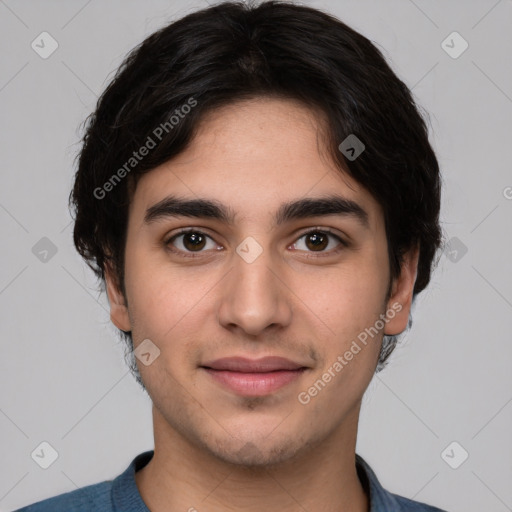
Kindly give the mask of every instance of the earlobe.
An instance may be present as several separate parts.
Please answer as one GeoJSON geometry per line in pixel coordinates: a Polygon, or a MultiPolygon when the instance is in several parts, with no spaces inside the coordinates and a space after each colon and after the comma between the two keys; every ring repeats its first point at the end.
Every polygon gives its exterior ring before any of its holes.
{"type": "Polygon", "coordinates": [[[114,273],[108,263],[105,266],[105,275],[106,289],[110,307],[110,317],[113,324],[121,330],[126,331],[131,331],[131,325],[125,300],[123,295],[118,286],[117,281],[114,277],[114,273]]]}
{"type": "Polygon", "coordinates": [[[387,311],[388,319],[384,331],[384,335],[396,335],[401,333],[405,330],[407,326],[412,302],[414,286],[416,280],[419,255],[419,247],[414,247],[404,254],[400,275],[394,280],[390,297],[387,303],[387,311]]]}

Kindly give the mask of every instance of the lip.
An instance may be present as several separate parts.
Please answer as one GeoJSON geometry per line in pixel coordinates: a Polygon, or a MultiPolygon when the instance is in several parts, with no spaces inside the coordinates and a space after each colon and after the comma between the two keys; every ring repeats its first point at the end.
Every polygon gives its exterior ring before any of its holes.
{"type": "Polygon", "coordinates": [[[272,372],[280,370],[297,370],[306,366],[295,362],[283,357],[273,356],[269,356],[258,359],[250,359],[242,357],[230,357],[222,358],[205,363],[200,366],[215,370],[221,370],[246,373],[261,373],[272,372]]]}
{"type": "Polygon", "coordinates": [[[223,386],[238,394],[246,396],[264,396],[280,389],[298,379],[308,368],[285,358],[273,356],[255,360],[239,357],[224,358],[209,362],[201,366],[212,378],[223,386]]]}

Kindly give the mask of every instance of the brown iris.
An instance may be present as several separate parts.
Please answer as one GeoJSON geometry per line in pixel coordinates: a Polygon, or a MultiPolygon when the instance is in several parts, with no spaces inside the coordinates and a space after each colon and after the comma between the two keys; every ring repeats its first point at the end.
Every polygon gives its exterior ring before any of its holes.
{"type": "Polygon", "coordinates": [[[314,232],[306,235],[306,245],[314,250],[320,250],[324,249],[328,244],[328,236],[324,233],[318,232],[314,232]],[[308,241],[312,241],[312,247],[308,246],[308,241]]]}
{"type": "Polygon", "coordinates": [[[194,251],[196,249],[200,250],[204,247],[205,243],[205,238],[202,234],[194,232],[189,233],[183,233],[183,244],[186,249],[194,251]],[[187,243],[190,242],[190,245],[187,243]]]}

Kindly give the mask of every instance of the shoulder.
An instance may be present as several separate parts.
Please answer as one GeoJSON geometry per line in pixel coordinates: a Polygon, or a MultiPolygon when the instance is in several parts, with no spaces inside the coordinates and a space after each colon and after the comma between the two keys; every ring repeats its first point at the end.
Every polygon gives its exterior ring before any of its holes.
{"type": "Polygon", "coordinates": [[[112,480],[103,482],[83,487],[79,489],[61,494],[32,504],[17,510],[15,512],[88,512],[92,510],[100,512],[109,512],[114,510],[111,498],[112,480]]]}
{"type": "Polygon", "coordinates": [[[31,504],[13,512],[102,512],[129,511],[149,512],[138,491],[135,480],[135,473],[147,464],[154,454],[153,449],[137,455],[131,462],[124,472],[113,479],[90,485],[31,504]]]}
{"type": "Polygon", "coordinates": [[[370,466],[360,455],[356,454],[356,468],[363,487],[369,497],[371,512],[385,512],[389,511],[398,512],[447,512],[445,510],[392,493],[382,487],[374,471],[370,466]]]}

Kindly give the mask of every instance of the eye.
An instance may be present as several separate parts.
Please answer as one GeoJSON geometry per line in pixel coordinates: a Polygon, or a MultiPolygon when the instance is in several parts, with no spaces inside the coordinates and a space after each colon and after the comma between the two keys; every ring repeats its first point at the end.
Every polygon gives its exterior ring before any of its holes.
{"type": "Polygon", "coordinates": [[[307,252],[322,253],[320,256],[329,255],[338,252],[347,246],[347,245],[342,238],[327,229],[322,229],[316,228],[301,235],[298,240],[304,239],[304,242],[295,242],[291,247],[298,250],[306,250],[307,252]],[[325,249],[331,245],[331,239],[337,240],[338,242],[334,249],[327,250],[325,249]]]}
{"type": "MultiPolygon", "coordinates": [[[[322,229],[316,228],[302,234],[296,242],[290,246],[292,249],[320,254],[308,255],[307,257],[327,256],[338,252],[348,245],[341,237],[335,234],[328,229],[322,229]],[[339,241],[336,247],[326,251],[331,244],[332,239],[339,241]],[[302,239],[306,239],[303,243],[298,242],[302,239]],[[306,248],[304,250],[301,245],[306,248]]],[[[181,256],[190,258],[199,257],[204,249],[217,250],[223,249],[216,244],[210,236],[201,231],[194,229],[185,229],[167,239],[164,243],[167,248],[172,252],[181,256]],[[208,240],[212,241],[210,247],[208,247],[208,240]]]]}
{"type": "MultiPolygon", "coordinates": [[[[192,229],[186,229],[188,230],[183,230],[169,238],[169,239],[165,241],[165,245],[174,253],[179,253],[187,257],[196,257],[192,254],[185,254],[188,253],[201,252],[207,245],[206,243],[207,239],[214,241],[211,237],[200,231],[192,229]],[[181,246],[176,249],[175,241],[181,238],[183,239],[176,245],[181,246]]],[[[217,247],[215,243],[213,243],[213,247],[208,247],[211,249],[217,247]]]]}

